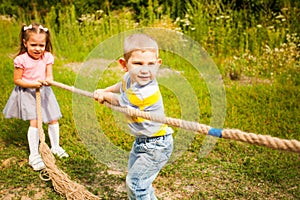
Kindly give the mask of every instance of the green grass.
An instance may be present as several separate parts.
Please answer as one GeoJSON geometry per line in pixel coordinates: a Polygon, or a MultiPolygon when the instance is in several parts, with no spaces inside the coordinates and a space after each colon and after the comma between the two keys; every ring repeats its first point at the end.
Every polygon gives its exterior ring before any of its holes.
{"type": "MultiPolygon", "coordinates": [[[[163,169],[154,183],[158,196],[163,199],[300,199],[300,194],[300,163],[299,154],[271,149],[255,145],[222,139],[218,139],[209,153],[203,153],[209,145],[213,145],[215,141],[202,135],[186,131],[181,134],[195,135],[195,138],[186,151],[177,159],[170,163],[163,169]]],[[[223,46],[229,38],[223,35],[224,43],[220,42],[221,47],[216,48],[207,40],[202,40],[205,47],[212,47],[211,53],[220,71],[225,85],[226,95],[226,116],[224,127],[238,129],[249,132],[287,139],[295,139],[300,140],[300,117],[299,58],[299,50],[292,45],[299,43],[299,39],[295,38],[282,46],[278,43],[278,49],[282,47],[282,51],[276,51],[276,47],[270,47],[269,51],[256,49],[251,52],[240,52],[236,49],[223,46]],[[235,81],[228,76],[235,69],[238,77],[235,81]],[[214,52],[219,48],[219,53],[214,52]]],[[[88,151],[89,146],[84,143],[85,139],[78,128],[78,123],[85,123],[89,121],[90,114],[96,114],[96,123],[92,123],[92,127],[100,127],[113,144],[127,151],[130,149],[133,138],[124,132],[126,125],[123,118],[102,105],[98,104],[92,100],[84,101],[96,108],[92,110],[82,110],[83,117],[78,122],[74,115],[74,97],[72,93],[58,88],[53,87],[64,117],[60,120],[61,134],[61,145],[70,153],[70,158],[61,160],[57,159],[55,163],[75,181],[85,186],[88,190],[104,199],[127,199],[124,191],[125,173],[116,174],[114,170],[101,163],[93,153],[102,148],[101,144],[102,135],[98,135],[94,132],[88,132],[89,139],[95,139],[94,151],[88,151]]],[[[16,119],[6,119],[0,114],[0,158],[1,162],[0,187],[0,198],[21,199],[27,197],[34,199],[66,199],[54,190],[51,181],[46,182],[41,180],[38,172],[34,172],[28,164],[28,145],[26,137],[28,122],[16,119]]],[[[53,34],[55,43],[56,59],[54,70],[55,80],[70,85],[74,85],[77,78],[77,73],[68,67],[82,63],[94,46],[114,34],[135,27],[129,15],[124,15],[121,22],[114,18],[110,20],[108,16],[97,28],[103,27],[92,34],[93,25],[85,24],[83,32],[79,33],[77,25],[64,24],[65,32],[53,34]],[[109,22],[113,24],[120,23],[120,27],[110,27],[109,22]],[[125,25],[124,20],[129,20],[130,24],[125,25]],[[68,37],[73,29],[75,34],[68,37]]],[[[212,118],[212,112],[210,94],[204,81],[199,75],[189,64],[174,56],[166,53],[162,53],[163,58],[173,70],[181,71],[195,93],[195,99],[185,99],[193,103],[190,110],[191,115],[185,117],[189,120],[196,120],[200,123],[209,124],[212,118]]],[[[1,32],[0,37],[4,48],[0,48],[0,90],[2,94],[0,101],[0,109],[3,109],[14,86],[13,81],[13,67],[11,54],[15,53],[18,42],[17,35],[19,30],[17,22],[0,21],[1,32]]],[[[179,103],[181,99],[166,85],[167,81],[161,77],[161,89],[164,99],[166,114],[171,117],[181,117],[182,111],[179,103]]],[[[122,71],[112,64],[105,72],[98,86],[105,87],[120,79],[122,71]]],[[[214,28],[222,35],[226,33],[223,26],[214,28]]],[[[239,30],[235,30],[230,26],[226,30],[230,28],[231,34],[237,34],[239,30]]],[[[175,132],[174,136],[178,137],[180,129],[174,128],[175,132]]],[[[66,17],[71,16],[74,10],[70,9],[66,17]]],[[[111,156],[109,151],[106,155],[99,155],[104,157],[111,156]]],[[[159,25],[164,20],[154,22],[159,25]]],[[[49,144],[47,136],[45,141],[49,144]]],[[[176,82],[171,86],[176,87],[176,82]]],[[[51,24],[51,18],[47,23],[51,24]]],[[[238,43],[233,45],[240,47],[238,43]]]]}

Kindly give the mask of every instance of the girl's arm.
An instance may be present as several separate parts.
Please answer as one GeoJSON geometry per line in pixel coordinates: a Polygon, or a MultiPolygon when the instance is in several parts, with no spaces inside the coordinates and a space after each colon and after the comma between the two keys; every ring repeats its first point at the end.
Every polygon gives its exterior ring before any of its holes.
{"type": "Polygon", "coordinates": [[[47,66],[46,64],[46,78],[45,82],[46,80],[45,84],[48,85],[50,84],[46,81],[53,81],[53,75],[52,68],[52,64],[48,64],[47,66]]]}
{"type": "Polygon", "coordinates": [[[21,68],[14,68],[14,83],[19,86],[25,88],[40,88],[42,85],[43,84],[39,81],[38,80],[33,82],[27,82],[23,80],[22,79],[23,69],[21,68]]]}

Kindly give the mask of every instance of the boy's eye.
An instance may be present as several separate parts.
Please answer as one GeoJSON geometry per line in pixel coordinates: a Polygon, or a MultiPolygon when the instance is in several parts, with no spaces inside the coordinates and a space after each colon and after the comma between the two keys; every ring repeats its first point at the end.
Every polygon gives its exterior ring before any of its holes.
{"type": "Polygon", "coordinates": [[[136,65],[144,66],[143,65],[151,66],[155,66],[157,64],[154,62],[148,63],[138,62],[134,62],[131,64],[136,65]]]}
{"type": "Polygon", "coordinates": [[[138,65],[143,65],[143,63],[141,62],[134,62],[131,64],[138,65]]]}

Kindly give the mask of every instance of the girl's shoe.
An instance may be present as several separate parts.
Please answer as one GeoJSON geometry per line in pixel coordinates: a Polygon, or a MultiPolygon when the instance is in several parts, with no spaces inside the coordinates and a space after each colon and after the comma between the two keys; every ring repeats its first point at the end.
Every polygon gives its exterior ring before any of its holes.
{"type": "Polygon", "coordinates": [[[46,167],[40,155],[38,153],[37,155],[31,156],[29,156],[29,164],[33,169],[35,171],[39,171],[46,168],[46,167]]]}
{"type": "Polygon", "coordinates": [[[51,151],[52,153],[60,158],[62,158],[69,157],[69,156],[63,148],[59,146],[60,147],[52,148],[51,147],[51,151]]]}

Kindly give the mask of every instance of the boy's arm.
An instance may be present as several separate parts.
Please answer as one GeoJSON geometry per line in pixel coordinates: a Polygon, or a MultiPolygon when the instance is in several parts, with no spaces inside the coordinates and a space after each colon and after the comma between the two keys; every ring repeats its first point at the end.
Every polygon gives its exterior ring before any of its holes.
{"type": "Polygon", "coordinates": [[[116,105],[120,105],[119,102],[118,96],[119,95],[115,94],[120,92],[121,82],[120,82],[108,87],[104,89],[99,89],[94,91],[94,97],[99,103],[103,103],[105,101],[109,102],[111,104],[116,105]]]}
{"type": "Polygon", "coordinates": [[[94,91],[94,96],[97,96],[98,93],[106,92],[119,93],[120,93],[121,82],[119,82],[111,86],[107,87],[103,89],[98,89],[94,91]]]}
{"type": "Polygon", "coordinates": [[[106,101],[111,104],[114,105],[120,106],[118,105],[120,105],[118,95],[116,93],[110,92],[106,92],[103,90],[100,92],[98,89],[97,91],[99,92],[95,93],[94,92],[94,96],[95,100],[96,100],[100,103],[104,103],[106,101]]]}
{"type": "Polygon", "coordinates": [[[119,106],[120,105],[118,95],[116,93],[108,92],[104,92],[103,95],[103,101],[99,103],[103,103],[105,101],[109,102],[110,104],[119,106]]]}
{"type": "Polygon", "coordinates": [[[121,82],[119,82],[115,84],[104,89],[105,92],[119,93],[120,92],[121,82]]]}

